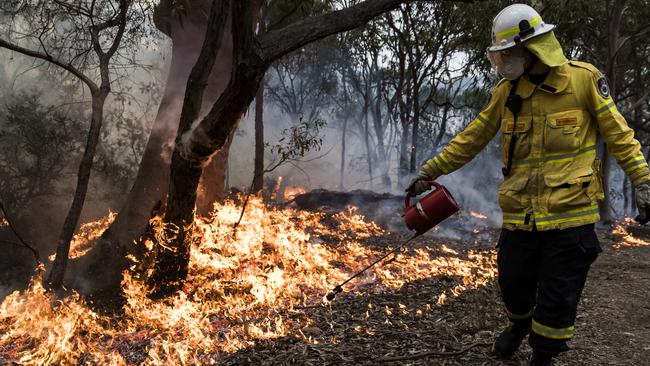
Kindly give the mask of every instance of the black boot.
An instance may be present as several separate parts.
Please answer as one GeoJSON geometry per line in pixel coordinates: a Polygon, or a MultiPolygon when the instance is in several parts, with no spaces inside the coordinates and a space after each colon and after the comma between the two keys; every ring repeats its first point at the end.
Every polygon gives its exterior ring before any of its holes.
{"type": "Polygon", "coordinates": [[[553,355],[545,352],[538,351],[534,351],[529,363],[529,366],[551,366],[552,364],[553,355]]]}
{"type": "Polygon", "coordinates": [[[530,331],[530,322],[517,322],[506,328],[496,339],[492,348],[492,353],[501,359],[506,359],[512,357],[519,347],[526,336],[530,331]]]}

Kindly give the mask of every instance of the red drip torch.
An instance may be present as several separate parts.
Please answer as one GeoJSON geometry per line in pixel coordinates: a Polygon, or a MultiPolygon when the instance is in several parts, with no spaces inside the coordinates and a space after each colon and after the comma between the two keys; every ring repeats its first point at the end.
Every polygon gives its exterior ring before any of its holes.
{"type": "Polygon", "coordinates": [[[405,198],[404,217],[407,227],[416,232],[401,244],[376,260],[366,267],[332,289],[326,296],[327,301],[332,301],[338,293],[342,292],[342,287],[349,282],[390,255],[396,252],[414,239],[432,228],[459,210],[459,205],[448,190],[443,186],[433,181],[428,183],[435,189],[419,200],[415,205],[411,205],[412,193],[408,192],[405,198]]]}

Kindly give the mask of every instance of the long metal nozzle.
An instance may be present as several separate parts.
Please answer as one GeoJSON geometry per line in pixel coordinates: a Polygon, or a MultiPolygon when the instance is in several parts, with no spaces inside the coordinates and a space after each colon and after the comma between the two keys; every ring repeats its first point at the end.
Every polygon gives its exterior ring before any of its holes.
{"type": "Polygon", "coordinates": [[[420,235],[420,233],[416,233],[398,246],[385,254],[360,271],[356,273],[349,278],[332,289],[324,298],[329,302],[333,301],[338,293],[342,292],[342,286],[343,286],[369,269],[380,262],[387,257],[403,247],[414,239],[420,235]]]}

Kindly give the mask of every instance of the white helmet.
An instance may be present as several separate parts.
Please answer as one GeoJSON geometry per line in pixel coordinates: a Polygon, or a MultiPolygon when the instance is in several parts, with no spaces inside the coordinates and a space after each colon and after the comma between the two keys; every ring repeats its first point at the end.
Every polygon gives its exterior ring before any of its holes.
{"type": "Polygon", "coordinates": [[[555,25],[545,23],[537,11],[528,5],[522,4],[514,4],[505,8],[497,14],[493,21],[492,32],[492,46],[487,49],[491,52],[498,51],[513,47],[535,37],[552,31],[555,27],[555,25]]]}

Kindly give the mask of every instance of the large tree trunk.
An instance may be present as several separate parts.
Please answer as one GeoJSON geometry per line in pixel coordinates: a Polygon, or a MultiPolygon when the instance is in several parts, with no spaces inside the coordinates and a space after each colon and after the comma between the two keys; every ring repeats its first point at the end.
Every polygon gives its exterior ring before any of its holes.
{"type": "MultiPolygon", "coordinates": [[[[267,66],[253,51],[252,38],[243,37],[235,42],[237,60],[233,67],[232,79],[206,119],[222,122],[211,124],[209,131],[196,131],[191,134],[189,142],[177,141],[172,158],[170,188],[164,220],[164,230],[167,241],[166,245],[156,245],[155,259],[152,274],[148,279],[149,286],[160,294],[166,294],[179,288],[187,275],[191,240],[186,234],[191,233],[191,228],[198,184],[202,171],[202,164],[214,150],[223,148],[228,136],[233,130],[255,96],[267,66]]],[[[248,4],[234,3],[233,8],[247,8],[248,4]]],[[[178,138],[189,132],[187,128],[179,131],[178,138]]],[[[241,26],[246,28],[246,22],[241,26]]],[[[247,32],[241,29],[242,34],[247,32]]]]}
{"type": "Polygon", "coordinates": [[[122,250],[142,234],[151,216],[151,211],[167,193],[172,149],[180,115],[187,81],[191,70],[198,57],[204,37],[207,21],[206,12],[208,0],[203,1],[193,1],[181,24],[168,7],[172,6],[166,1],[161,1],[156,10],[154,17],[157,28],[170,37],[172,42],[172,50],[171,61],[163,97],[139,167],[137,176],[132,188],[114,222],[102,236],[113,245],[117,243],[122,250]]]}
{"type": "Polygon", "coordinates": [[[214,203],[222,201],[225,196],[226,188],[226,168],[228,163],[229,153],[229,149],[232,142],[233,135],[231,134],[223,147],[220,151],[213,155],[209,163],[204,168],[199,184],[196,203],[197,213],[203,216],[208,216],[214,207],[214,203]]]}

